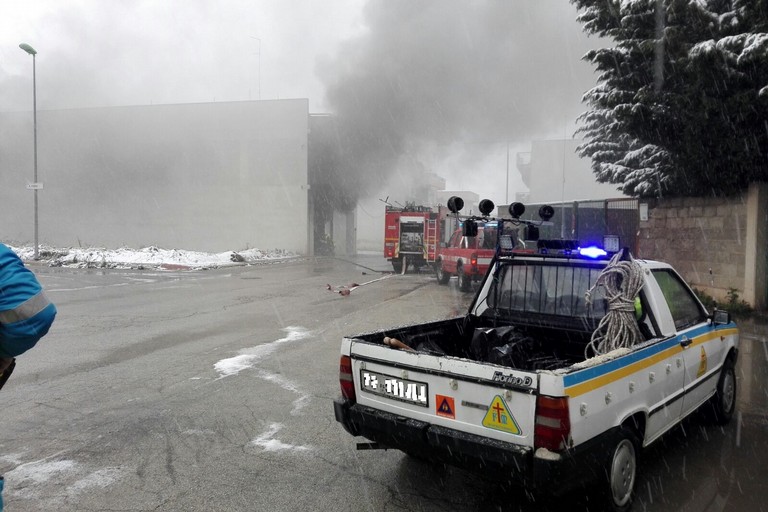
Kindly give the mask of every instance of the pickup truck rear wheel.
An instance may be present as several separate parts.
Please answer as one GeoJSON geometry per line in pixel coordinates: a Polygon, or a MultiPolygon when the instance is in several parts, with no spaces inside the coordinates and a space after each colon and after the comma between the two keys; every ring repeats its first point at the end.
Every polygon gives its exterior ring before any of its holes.
{"type": "Polygon", "coordinates": [[[711,399],[714,416],[714,422],[719,425],[727,424],[731,419],[735,411],[736,399],[736,375],[733,360],[729,357],[725,362],[721,370],[715,395],[711,399]]]}
{"type": "Polygon", "coordinates": [[[634,496],[637,468],[637,439],[633,431],[625,427],[621,427],[619,438],[612,451],[606,468],[607,480],[607,494],[609,509],[615,512],[624,512],[630,509],[634,496]]]}
{"type": "Polygon", "coordinates": [[[442,285],[447,284],[451,276],[451,274],[445,271],[443,267],[442,261],[437,261],[435,264],[435,271],[438,283],[442,285]]]}
{"type": "Polygon", "coordinates": [[[466,275],[463,270],[463,266],[459,265],[457,269],[457,272],[459,284],[459,289],[466,292],[471,290],[471,283],[472,281],[471,276],[466,275]]]}

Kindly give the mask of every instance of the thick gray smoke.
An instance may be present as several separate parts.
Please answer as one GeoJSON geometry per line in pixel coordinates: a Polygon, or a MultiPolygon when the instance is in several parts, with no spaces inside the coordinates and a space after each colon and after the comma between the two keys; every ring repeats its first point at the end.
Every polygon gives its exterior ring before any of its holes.
{"type": "Polygon", "coordinates": [[[362,36],[347,42],[336,57],[319,65],[319,72],[327,88],[327,101],[338,118],[337,137],[348,169],[338,186],[353,198],[377,189],[393,174],[404,155],[427,163],[436,174],[444,174],[432,165],[450,157],[467,162],[480,161],[491,145],[516,144],[538,138],[562,137],[566,125],[570,136],[575,117],[583,110],[579,99],[596,82],[591,68],[579,59],[597,40],[588,40],[575,21],[576,10],[565,1],[537,0],[474,1],[456,0],[369,0],[364,17],[368,29],[362,36]]]}

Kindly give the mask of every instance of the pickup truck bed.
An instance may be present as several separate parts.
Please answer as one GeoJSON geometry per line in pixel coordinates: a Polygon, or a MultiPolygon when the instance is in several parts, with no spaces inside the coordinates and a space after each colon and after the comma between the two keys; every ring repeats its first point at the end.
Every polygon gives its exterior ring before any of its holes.
{"type": "Polygon", "coordinates": [[[384,337],[395,338],[416,351],[441,356],[447,356],[523,370],[553,370],[566,367],[585,360],[585,349],[590,340],[591,331],[539,325],[517,326],[494,326],[493,320],[479,317],[465,316],[442,321],[394,329],[382,332],[357,335],[353,339],[381,345],[384,337]]]}

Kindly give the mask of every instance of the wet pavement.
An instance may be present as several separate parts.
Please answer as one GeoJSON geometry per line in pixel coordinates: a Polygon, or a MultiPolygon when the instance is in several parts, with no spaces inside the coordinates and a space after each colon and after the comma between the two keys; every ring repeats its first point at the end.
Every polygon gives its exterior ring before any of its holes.
{"type": "Polygon", "coordinates": [[[760,318],[742,320],[738,322],[740,330],[740,347],[738,368],[738,409],[745,414],[760,414],[764,416],[768,410],[768,318],[758,317],[760,318]]]}
{"type": "MultiPolygon", "coordinates": [[[[525,492],[452,467],[423,462],[396,451],[356,451],[355,440],[335,421],[329,403],[339,395],[338,358],[341,336],[386,326],[401,325],[463,313],[473,296],[459,291],[454,280],[442,287],[428,271],[379,279],[393,269],[380,255],[362,255],[347,263],[339,259],[194,272],[97,271],[41,268],[41,278],[61,312],[51,335],[24,358],[0,396],[3,430],[0,440],[0,472],[6,475],[7,510],[16,512],[105,510],[158,511],[230,510],[447,511],[601,511],[592,488],[543,502],[529,500],[525,492]],[[225,378],[217,373],[216,363],[244,353],[256,356],[253,367],[225,378]],[[286,325],[311,329],[313,336],[295,340],[285,333],[286,325]],[[354,281],[360,285],[349,297],[327,291],[354,281]]],[[[737,371],[737,415],[722,428],[698,412],[644,451],[640,463],[634,511],[768,511],[768,320],[763,315],[740,321],[741,340],[737,371]]]]}

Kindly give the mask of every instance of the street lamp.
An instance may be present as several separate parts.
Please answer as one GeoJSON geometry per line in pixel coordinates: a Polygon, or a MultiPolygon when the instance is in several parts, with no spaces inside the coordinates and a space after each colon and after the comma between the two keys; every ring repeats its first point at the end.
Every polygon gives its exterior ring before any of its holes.
{"type": "Polygon", "coordinates": [[[34,193],[34,253],[33,260],[39,260],[38,225],[38,191],[39,185],[37,179],[37,133],[36,110],[36,74],[35,57],[37,53],[35,49],[26,43],[22,43],[18,46],[27,53],[32,56],[33,60],[33,112],[34,146],[34,175],[32,188],[34,193]]]}

